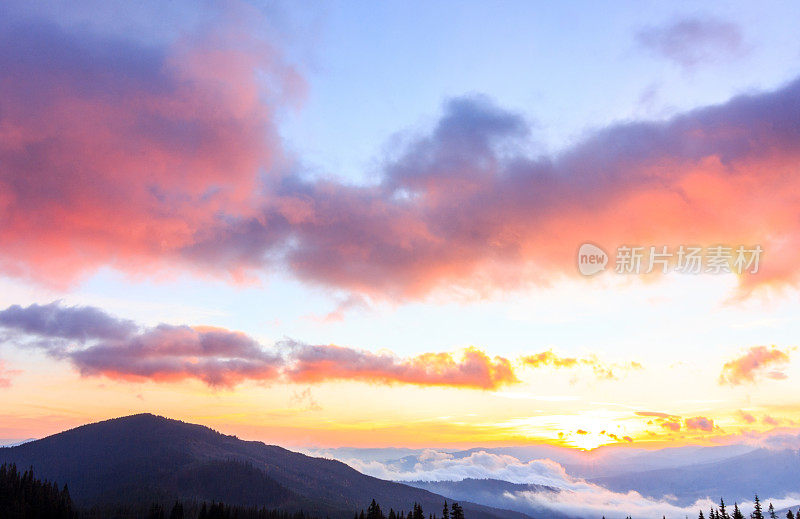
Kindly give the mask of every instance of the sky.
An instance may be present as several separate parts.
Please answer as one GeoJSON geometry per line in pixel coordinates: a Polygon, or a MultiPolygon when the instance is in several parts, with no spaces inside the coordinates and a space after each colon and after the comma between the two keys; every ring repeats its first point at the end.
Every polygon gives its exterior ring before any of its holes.
{"type": "Polygon", "coordinates": [[[691,2],[436,2],[138,2],[11,2],[0,7],[0,409],[0,439],[38,438],[83,423],[145,411],[193,422],[244,437],[289,446],[462,447],[543,443],[586,449],[604,445],[649,447],[745,442],[800,427],[797,360],[800,196],[800,42],[795,35],[800,6],[793,2],[695,4],[691,2]],[[603,270],[585,276],[577,264],[585,243],[606,260],[603,270]],[[700,250],[700,272],[678,272],[678,251],[700,250]],[[638,272],[624,255],[638,246],[643,254],[638,272]],[[670,256],[650,270],[651,247],[670,256]]]}

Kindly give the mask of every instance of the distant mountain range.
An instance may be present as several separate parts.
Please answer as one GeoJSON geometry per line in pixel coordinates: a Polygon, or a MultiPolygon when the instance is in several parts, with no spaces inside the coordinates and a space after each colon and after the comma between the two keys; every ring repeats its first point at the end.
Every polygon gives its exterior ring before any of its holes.
{"type": "MultiPolygon", "coordinates": [[[[538,517],[554,516],[566,510],[565,504],[579,500],[579,495],[562,493],[576,489],[589,501],[595,503],[597,513],[602,515],[605,502],[611,508],[615,500],[622,510],[631,491],[639,492],[657,508],[660,504],[689,508],[699,499],[708,498],[717,503],[722,496],[729,502],[749,502],[757,492],[763,499],[789,499],[795,509],[800,502],[800,451],[793,449],[769,449],[743,444],[719,446],[683,446],[652,450],[629,447],[611,446],[585,451],[547,445],[516,446],[493,448],[480,448],[458,451],[424,451],[380,462],[360,465],[352,461],[359,458],[357,449],[347,449],[351,463],[369,472],[391,478],[392,474],[411,485],[457,499],[468,497],[471,501],[490,506],[510,509],[538,517]],[[563,471],[553,470],[554,465],[535,461],[547,459],[557,463],[563,471]],[[602,495],[603,488],[617,494],[602,495]]],[[[372,449],[368,454],[370,461],[386,457],[372,449]]],[[[576,516],[588,514],[573,507],[569,514],[576,516]]]]}
{"type": "Polygon", "coordinates": [[[730,501],[752,500],[754,494],[758,493],[762,498],[777,498],[789,495],[800,496],[800,451],[788,449],[782,450],[756,449],[744,454],[717,461],[685,465],[681,467],[629,472],[612,476],[596,478],[592,481],[614,491],[635,490],[646,496],[657,497],[668,495],[676,496],[674,501],[681,504],[689,504],[700,498],[709,497],[717,501],[723,496],[730,501]]]}
{"type": "MultiPolygon", "coordinates": [[[[185,500],[221,500],[229,504],[275,507],[292,511],[301,509],[332,518],[352,519],[354,511],[365,509],[373,498],[386,508],[409,510],[415,502],[420,503],[425,511],[440,511],[445,497],[422,489],[365,475],[339,461],[311,457],[275,446],[224,435],[205,427],[147,414],[140,414],[87,425],[17,446],[0,448],[0,463],[10,462],[24,468],[33,467],[37,476],[68,485],[73,500],[79,505],[185,500]]],[[[530,519],[528,515],[464,502],[462,506],[470,519],[530,519]]]]}

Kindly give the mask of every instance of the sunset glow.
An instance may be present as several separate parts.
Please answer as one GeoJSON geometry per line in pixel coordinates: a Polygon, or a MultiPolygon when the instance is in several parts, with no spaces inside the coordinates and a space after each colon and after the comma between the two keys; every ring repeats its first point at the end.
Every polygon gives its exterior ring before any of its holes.
{"type": "Polygon", "coordinates": [[[323,453],[336,447],[434,449],[552,445],[580,450],[764,444],[774,437],[800,436],[800,299],[800,59],[796,3],[773,3],[768,10],[739,1],[724,5],[599,3],[367,3],[189,2],[105,4],[13,1],[0,7],[0,435],[5,444],[45,436],[82,424],[137,413],[152,413],[203,425],[241,438],[323,453]],[[685,255],[696,250],[695,271],[685,255]]]}

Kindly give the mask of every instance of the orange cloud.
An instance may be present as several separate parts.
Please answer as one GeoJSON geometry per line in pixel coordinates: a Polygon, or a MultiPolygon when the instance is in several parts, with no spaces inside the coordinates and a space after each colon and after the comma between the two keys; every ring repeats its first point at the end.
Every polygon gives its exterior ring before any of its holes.
{"type": "Polygon", "coordinates": [[[533,368],[538,368],[549,366],[557,369],[564,368],[568,369],[583,366],[590,367],[597,378],[611,380],[618,378],[613,370],[639,370],[643,369],[642,365],[637,362],[630,362],[622,364],[605,364],[593,357],[585,358],[563,357],[557,355],[552,350],[548,350],[535,354],[521,357],[520,362],[524,365],[533,368]]]}
{"type": "Polygon", "coordinates": [[[519,382],[508,360],[502,357],[491,358],[482,351],[472,347],[465,349],[459,357],[449,353],[427,353],[406,359],[398,358],[391,354],[380,354],[333,345],[321,346],[301,344],[293,344],[290,356],[292,363],[286,372],[289,379],[298,382],[318,382],[332,380],[353,380],[382,383],[402,383],[422,385],[464,387],[482,389],[496,389],[502,386],[519,382]]]}
{"type": "Polygon", "coordinates": [[[552,366],[557,368],[562,367],[570,368],[579,365],[580,361],[576,358],[559,357],[551,350],[546,351],[524,357],[521,359],[523,363],[531,367],[552,366]]]}
{"type": "Polygon", "coordinates": [[[776,379],[781,379],[787,376],[777,368],[781,367],[789,362],[790,358],[788,351],[783,351],[773,346],[769,348],[765,346],[756,346],[751,348],[743,355],[725,363],[719,378],[719,384],[737,385],[745,383],[752,383],[761,377],[776,379]]]}

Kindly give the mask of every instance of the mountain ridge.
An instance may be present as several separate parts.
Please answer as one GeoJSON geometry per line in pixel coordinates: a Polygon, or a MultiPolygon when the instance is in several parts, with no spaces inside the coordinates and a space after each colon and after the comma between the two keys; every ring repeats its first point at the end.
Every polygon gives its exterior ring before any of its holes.
{"type": "MultiPolygon", "coordinates": [[[[42,477],[68,485],[75,502],[84,506],[101,503],[140,501],[147,499],[166,501],[173,499],[220,500],[233,504],[265,506],[290,510],[302,509],[334,518],[351,518],[354,511],[366,508],[373,498],[387,508],[408,510],[417,501],[428,511],[438,511],[446,497],[425,490],[368,476],[339,461],[313,457],[261,442],[243,440],[203,426],[147,413],[141,413],[80,426],[37,440],[13,447],[0,448],[0,462],[10,462],[22,467],[33,467],[42,477]]],[[[525,514],[464,502],[463,506],[471,519],[531,519],[525,514]]]]}

